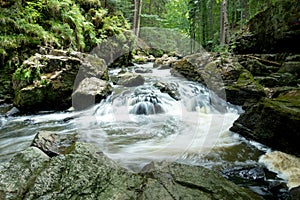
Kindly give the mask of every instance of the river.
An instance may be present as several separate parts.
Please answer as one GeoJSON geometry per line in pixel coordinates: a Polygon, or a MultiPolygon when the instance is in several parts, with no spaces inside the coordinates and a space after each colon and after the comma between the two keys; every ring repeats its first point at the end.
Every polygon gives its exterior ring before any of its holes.
{"type": "MultiPolygon", "coordinates": [[[[153,63],[134,66],[147,69],[152,72],[142,74],[145,79],[145,85],[136,87],[127,87],[115,85],[112,95],[105,100],[84,111],[64,112],[43,112],[33,115],[0,118],[0,162],[5,162],[18,152],[23,150],[30,145],[37,131],[50,131],[59,134],[72,134],[77,133],[78,140],[93,143],[109,157],[115,160],[122,166],[134,171],[138,171],[151,161],[175,161],[193,165],[201,165],[213,169],[222,171],[239,167],[260,166],[258,162],[260,156],[266,153],[269,149],[253,141],[249,141],[228,130],[242,111],[240,107],[227,103],[219,98],[201,84],[189,81],[183,78],[171,76],[169,69],[161,70],[152,68],[153,63]],[[161,92],[157,87],[153,86],[158,82],[163,83],[172,87],[177,94],[179,100],[175,100],[169,94],[161,92]],[[217,103],[212,104],[212,99],[217,103]]],[[[119,69],[109,71],[111,76],[117,75],[119,69]]]]}

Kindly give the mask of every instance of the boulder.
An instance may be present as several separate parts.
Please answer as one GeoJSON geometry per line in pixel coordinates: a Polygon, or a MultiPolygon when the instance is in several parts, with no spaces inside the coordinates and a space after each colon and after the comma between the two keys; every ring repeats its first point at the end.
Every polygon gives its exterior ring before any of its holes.
{"type": "Polygon", "coordinates": [[[220,97],[229,102],[238,105],[242,105],[246,102],[257,102],[261,97],[266,96],[265,92],[263,87],[255,81],[251,73],[238,63],[238,59],[233,56],[229,55],[212,55],[205,53],[200,54],[196,54],[184,57],[184,58],[174,63],[171,72],[173,74],[179,73],[188,79],[199,82],[203,84],[213,91],[220,97]]]}
{"type": "Polygon", "coordinates": [[[259,53],[284,52],[288,52],[299,53],[300,51],[299,47],[300,43],[300,8],[298,0],[285,0],[283,1],[277,1],[274,5],[263,11],[259,13],[249,20],[247,30],[246,28],[243,34],[237,36],[233,43],[235,48],[234,47],[234,52],[243,54],[248,53],[259,53]]]}
{"type": "Polygon", "coordinates": [[[153,163],[146,167],[139,173],[134,173],[119,166],[102,153],[98,151],[96,146],[84,143],[76,143],[69,147],[68,154],[57,156],[50,158],[36,147],[30,147],[17,155],[9,162],[0,165],[0,195],[1,199],[16,199],[20,198],[29,199],[114,199],[224,199],[263,199],[253,193],[230,182],[217,173],[206,168],[202,167],[173,163],[153,163]]]}
{"type": "Polygon", "coordinates": [[[65,110],[72,106],[72,99],[73,87],[77,88],[79,84],[84,78],[91,77],[95,77],[106,80],[108,79],[108,73],[106,65],[103,59],[101,59],[96,56],[86,54],[78,52],[73,52],[69,53],[65,51],[57,50],[56,51],[52,50],[53,55],[46,55],[36,54],[23,62],[22,66],[16,70],[13,76],[13,87],[15,91],[14,105],[23,112],[30,112],[52,110],[65,110]]]}
{"type": "Polygon", "coordinates": [[[117,83],[118,85],[122,85],[126,87],[133,87],[137,86],[142,85],[144,84],[145,80],[141,75],[136,73],[126,72],[127,73],[123,73],[119,75],[118,74],[117,80],[118,78],[117,83]]]}
{"type": "Polygon", "coordinates": [[[242,135],[247,138],[254,140],[267,145],[272,148],[296,155],[300,156],[300,151],[299,147],[298,140],[300,136],[299,129],[300,131],[300,90],[297,88],[280,93],[278,97],[272,99],[262,98],[259,102],[252,106],[243,113],[234,123],[230,130],[238,133],[242,135]]]}
{"type": "Polygon", "coordinates": [[[101,100],[106,98],[112,92],[112,88],[110,84],[106,81],[99,79],[95,77],[90,77],[92,78],[86,78],[80,82],[78,87],[72,95],[72,104],[75,110],[82,110],[87,108],[100,102],[101,100]]]}

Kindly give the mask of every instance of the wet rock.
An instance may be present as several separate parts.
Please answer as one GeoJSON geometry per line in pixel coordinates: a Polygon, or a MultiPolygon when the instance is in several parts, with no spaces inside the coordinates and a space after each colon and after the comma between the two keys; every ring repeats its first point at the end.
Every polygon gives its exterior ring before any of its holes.
{"type": "Polygon", "coordinates": [[[180,95],[178,89],[178,85],[175,84],[177,83],[167,83],[161,82],[157,82],[153,84],[153,86],[159,89],[162,93],[166,93],[170,95],[170,96],[176,100],[180,100],[180,95]]]}
{"type": "Polygon", "coordinates": [[[8,117],[15,116],[19,114],[20,112],[20,110],[18,108],[14,107],[13,106],[10,110],[5,113],[5,116],[8,117]]]}
{"type": "Polygon", "coordinates": [[[41,151],[35,147],[31,147],[15,156],[10,162],[0,165],[0,196],[4,199],[14,199],[18,198],[31,199],[70,199],[68,198],[80,199],[183,199],[187,198],[192,199],[221,199],[225,197],[229,199],[263,199],[253,193],[226,180],[219,174],[203,167],[194,166],[172,163],[154,163],[151,168],[141,173],[134,173],[120,167],[113,161],[107,158],[102,152],[98,152],[94,145],[82,143],[77,143],[69,148],[69,153],[64,155],[54,157],[50,159],[41,151]]]}
{"type": "Polygon", "coordinates": [[[118,85],[122,85],[128,87],[133,87],[137,86],[142,85],[144,84],[145,80],[140,74],[127,72],[122,74],[121,74],[117,76],[118,80],[117,83],[118,85]]]}
{"type": "Polygon", "coordinates": [[[231,169],[224,170],[223,173],[225,177],[234,182],[237,184],[242,184],[246,183],[251,185],[252,182],[256,183],[259,182],[264,182],[265,178],[265,173],[263,168],[258,166],[251,166],[249,167],[238,167],[231,169]]]}
{"type": "Polygon", "coordinates": [[[73,106],[75,110],[82,110],[94,105],[98,103],[102,100],[106,98],[112,92],[112,88],[110,84],[106,81],[93,77],[91,78],[86,78],[82,81],[80,83],[78,87],[72,95],[72,106],[73,106]]]}
{"type": "Polygon", "coordinates": [[[58,156],[58,155],[67,153],[66,151],[70,146],[74,145],[77,140],[77,134],[57,134],[53,132],[45,131],[41,131],[36,134],[36,135],[33,141],[32,142],[31,146],[39,148],[42,151],[50,157],[58,156]]]}
{"type": "Polygon", "coordinates": [[[249,189],[253,191],[266,199],[289,199],[289,192],[287,187],[283,180],[275,177],[269,177],[270,172],[265,167],[261,166],[243,166],[241,167],[235,167],[232,169],[227,169],[223,171],[223,176],[234,183],[249,189]]]}
{"type": "Polygon", "coordinates": [[[164,54],[161,58],[157,58],[154,62],[153,66],[154,68],[163,69],[167,69],[171,68],[171,66],[174,62],[178,60],[178,58],[176,57],[170,57],[166,54],[164,54]]]}
{"type": "Polygon", "coordinates": [[[291,199],[294,200],[299,200],[300,198],[300,185],[299,187],[293,188],[290,190],[291,199]]]}
{"type": "Polygon", "coordinates": [[[181,60],[174,63],[173,66],[172,74],[178,72],[188,79],[199,82],[203,84],[218,95],[218,96],[231,103],[239,105],[243,105],[246,101],[253,102],[257,102],[261,97],[266,96],[265,92],[263,87],[257,83],[251,73],[242,66],[241,66],[236,58],[230,55],[212,55],[205,53],[200,54],[196,54],[189,56],[187,56],[181,60]]]}
{"type": "Polygon", "coordinates": [[[262,99],[257,103],[252,106],[248,109],[234,122],[233,127],[229,130],[239,133],[247,138],[252,139],[276,149],[299,156],[300,152],[297,141],[300,136],[299,129],[300,131],[300,90],[296,88],[279,94],[278,98],[268,99],[266,98],[262,99]]]}
{"type": "Polygon", "coordinates": [[[151,73],[152,71],[152,69],[151,68],[141,67],[137,67],[133,69],[135,70],[134,71],[137,73],[151,73]]]}

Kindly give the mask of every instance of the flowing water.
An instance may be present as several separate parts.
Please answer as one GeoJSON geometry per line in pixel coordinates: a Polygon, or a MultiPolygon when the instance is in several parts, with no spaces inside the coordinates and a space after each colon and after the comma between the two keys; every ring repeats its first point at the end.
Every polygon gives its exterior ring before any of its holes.
{"type": "MultiPolygon", "coordinates": [[[[5,117],[0,117],[0,162],[5,162],[15,154],[29,146],[35,135],[39,131],[50,131],[60,134],[70,134],[77,133],[79,140],[93,143],[108,156],[127,168],[136,171],[140,170],[151,161],[175,161],[195,165],[200,165],[219,170],[252,165],[258,165],[258,158],[268,150],[261,145],[244,139],[236,134],[229,131],[229,129],[242,111],[240,107],[232,105],[220,99],[201,84],[193,82],[177,77],[173,77],[168,69],[164,70],[153,69],[151,73],[142,74],[146,79],[144,86],[132,87],[114,86],[113,94],[103,101],[87,110],[75,112],[66,112],[44,113],[29,116],[5,117]],[[158,82],[162,82],[175,89],[179,100],[175,100],[169,94],[161,92],[157,87],[153,86],[158,82]]],[[[152,69],[152,64],[146,64],[139,67],[152,69]]],[[[118,69],[110,72],[112,76],[118,73],[118,69]]]]}

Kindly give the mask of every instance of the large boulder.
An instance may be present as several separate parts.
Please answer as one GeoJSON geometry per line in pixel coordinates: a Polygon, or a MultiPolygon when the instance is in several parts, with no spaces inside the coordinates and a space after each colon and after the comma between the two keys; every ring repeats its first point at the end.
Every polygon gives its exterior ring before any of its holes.
{"type": "Polygon", "coordinates": [[[29,112],[51,110],[65,110],[72,106],[72,95],[74,87],[76,89],[82,79],[89,77],[94,77],[107,80],[108,76],[107,67],[103,59],[90,55],[78,52],[73,52],[69,53],[65,51],[52,51],[53,54],[46,55],[36,54],[23,62],[22,66],[17,69],[13,76],[13,88],[15,91],[14,105],[22,111],[25,112],[29,112]]]}
{"type": "Polygon", "coordinates": [[[171,73],[175,74],[179,73],[188,79],[199,82],[207,86],[210,90],[214,91],[217,95],[233,104],[242,105],[246,102],[254,102],[258,101],[261,97],[266,95],[262,86],[257,83],[251,73],[242,66],[238,61],[238,59],[230,55],[212,55],[205,53],[200,54],[196,54],[184,57],[184,58],[174,63],[172,67],[171,73]]]}
{"type": "Polygon", "coordinates": [[[277,98],[269,99],[265,98],[260,101],[248,109],[234,122],[233,127],[229,130],[239,133],[247,138],[252,139],[278,150],[297,155],[300,155],[299,143],[298,143],[300,136],[299,130],[300,130],[300,89],[293,89],[281,93],[277,98]]]}
{"type": "Polygon", "coordinates": [[[134,173],[122,168],[99,151],[94,145],[82,143],[76,143],[69,147],[68,154],[57,156],[51,158],[35,147],[30,147],[24,151],[13,157],[11,161],[0,165],[0,195],[1,199],[17,199],[21,198],[26,199],[225,199],[263,199],[249,191],[230,182],[217,173],[203,167],[194,166],[190,166],[174,163],[153,163],[148,165],[139,173],[134,173]]]}
{"type": "Polygon", "coordinates": [[[99,79],[95,77],[90,77],[92,78],[86,78],[80,82],[78,87],[72,95],[72,104],[75,110],[82,110],[87,108],[100,102],[101,100],[106,98],[112,92],[112,88],[110,84],[106,81],[99,79]]]}
{"type": "Polygon", "coordinates": [[[300,46],[300,4],[298,0],[285,0],[281,1],[277,1],[274,5],[270,7],[266,10],[259,13],[256,16],[249,20],[248,27],[244,34],[240,35],[234,40],[235,53],[250,53],[291,52],[295,52],[299,53],[300,51],[299,44],[300,46]]]}

